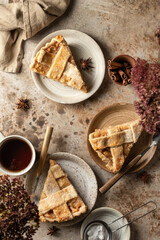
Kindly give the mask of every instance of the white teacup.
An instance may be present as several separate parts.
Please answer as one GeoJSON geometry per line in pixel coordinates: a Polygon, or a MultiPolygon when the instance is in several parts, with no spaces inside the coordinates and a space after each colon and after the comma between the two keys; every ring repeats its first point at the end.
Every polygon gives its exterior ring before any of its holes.
{"type": "Polygon", "coordinates": [[[14,176],[19,176],[24,174],[28,172],[32,167],[35,161],[36,157],[35,149],[34,148],[31,142],[27,139],[26,138],[19,135],[11,135],[7,137],[4,137],[1,132],[0,135],[0,170],[1,170],[6,174],[14,176]]]}

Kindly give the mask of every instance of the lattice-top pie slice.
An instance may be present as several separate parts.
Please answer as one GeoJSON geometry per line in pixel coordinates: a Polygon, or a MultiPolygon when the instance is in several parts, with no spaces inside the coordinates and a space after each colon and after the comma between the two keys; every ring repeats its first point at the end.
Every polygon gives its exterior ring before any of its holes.
{"type": "Polygon", "coordinates": [[[59,35],[54,38],[37,52],[36,56],[30,66],[30,69],[36,72],[49,78],[59,82],[76,89],[81,90],[84,92],[87,92],[87,88],[84,81],[83,80],[80,71],[79,71],[67,42],[65,40],[62,35],[59,35]]]}
{"type": "Polygon", "coordinates": [[[128,155],[134,143],[136,143],[142,131],[142,127],[139,124],[139,120],[128,122],[127,123],[110,127],[106,129],[97,129],[92,133],[89,136],[89,140],[92,147],[96,152],[101,159],[106,163],[106,168],[111,172],[118,172],[122,167],[124,163],[125,159],[128,155]]]}
{"type": "Polygon", "coordinates": [[[40,201],[39,202],[39,213],[40,219],[43,223],[44,222],[48,221],[53,222],[55,221],[60,222],[71,220],[75,217],[80,215],[86,212],[87,208],[83,201],[78,194],[66,175],[61,168],[54,160],[50,160],[50,167],[48,173],[48,175],[45,182],[40,201]]]}

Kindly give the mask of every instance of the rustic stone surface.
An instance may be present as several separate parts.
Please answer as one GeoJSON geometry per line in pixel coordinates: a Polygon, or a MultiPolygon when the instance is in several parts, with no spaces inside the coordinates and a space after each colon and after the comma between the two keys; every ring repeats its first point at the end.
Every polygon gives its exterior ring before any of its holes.
{"type": "MultiPolygon", "coordinates": [[[[156,60],[158,56],[158,45],[154,35],[156,30],[159,25],[160,13],[159,0],[154,0],[150,1],[146,0],[101,0],[97,1],[91,0],[84,1],[82,0],[72,1],[68,9],[64,15],[24,44],[24,56],[22,68],[20,74],[12,74],[1,72],[0,81],[0,103],[1,107],[0,118],[0,129],[6,137],[11,134],[19,134],[28,138],[33,144],[38,151],[40,151],[46,128],[49,124],[54,127],[53,135],[49,149],[49,153],[61,151],[73,153],[84,159],[93,169],[97,177],[100,186],[106,182],[112,175],[98,167],[92,160],[87,149],[86,138],[87,130],[89,123],[94,115],[104,107],[112,103],[121,102],[133,103],[137,97],[132,86],[122,87],[113,83],[109,78],[107,72],[102,85],[96,94],[89,99],[81,103],[73,105],[63,105],[52,101],[48,99],[36,88],[31,77],[29,66],[33,51],[38,42],[50,33],[62,29],[75,29],[86,33],[95,39],[101,47],[105,57],[106,61],[119,54],[127,54],[135,57],[140,57],[152,61],[156,60]],[[25,98],[29,99],[31,108],[26,112],[16,108],[17,98],[25,98]]],[[[103,196],[98,196],[96,207],[106,206],[114,208],[124,213],[145,202],[150,200],[154,200],[160,205],[160,191],[159,187],[160,177],[160,151],[159,147],[153,159],[145,169],[152,176],[152,180],[149,184],[145,184],[134,174],[127,175],[108,192],[103,196]]],[[[131,225],[131,240],[156,240],[160,239],[160,209],[158,208],[157,212],[146,217],[131,225]]],[[[79,240],[80,238],[79,234],[80,224],[61,230],[57,235],[56,239],[79,240]]],[[[46,224],[42,224],[34,239],[52,239],[47,234],[46,224]]]]}

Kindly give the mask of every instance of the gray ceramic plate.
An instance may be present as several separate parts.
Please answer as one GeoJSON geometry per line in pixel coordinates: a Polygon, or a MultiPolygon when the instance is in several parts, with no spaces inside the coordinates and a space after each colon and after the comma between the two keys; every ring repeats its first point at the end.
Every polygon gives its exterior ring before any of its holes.
{"type": "Polygon", "coordinates": [[[63,35],[67,42],[70,47],[76,62],[84,80],[86,83],[88,89],[87,93],[65,86],[60,83],[48,78],[45,78],[39,74],[32,71],[31,72],[32,77],[37,88],[40,89],[43,94],[48,98],[54,101],[62,103],[69,104],[77,103],[83,101],[91,96],[97,91],[101,84],[103,80],[105,72],[105,61],[104,56],[98,44],[91,37],[84,33],[74,30],[69,29],[65,30],[61,30],[54,32],[50,34],[40,41],[35,50],[33,54],[33,58],[39,50],[42,47],[54,37],[59,34],[63,35]],[[92,59],[92,66],[95,67],[90,70],[92,71],[85,71],[81,70],[80,59],[83,58],[85,59],[90,58],[92,59]]]}
{"type": "MultiPolygon", "coordinates": [[[[61,223],[54,223],[52,224],[58,227],[69,226],[70,226],[75,224],[80,221],[85,217],[87,216],[90,211],[91,211],[95,204],[97,197],[98,188],[96,178],[92,170],[86,162],[80,158],[72,154],[63,152],[59,152],[48,156],[41,176],[36,190],[36,195],[37,199],[39,199],[41,195],[43,188],[44,183],[47,176],[48,171],[49,167],[49,159],[52,159],[56,161],[62,168],[67,174],[73,185],[76,189],[84,201],[88,208],[87,213],[75,218],[75,219],[67,222],[61,223]]],[[[37,163],[33,168],[28,174],[25,186],[30,195],[32,191],[33,181],[36,171],[37,167],[37,163]]]]}

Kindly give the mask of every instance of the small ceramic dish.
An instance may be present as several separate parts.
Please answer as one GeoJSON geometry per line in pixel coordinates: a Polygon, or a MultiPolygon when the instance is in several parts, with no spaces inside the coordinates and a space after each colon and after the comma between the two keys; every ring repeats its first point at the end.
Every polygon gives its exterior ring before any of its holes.
{"type": "MultiPolygon", "coordinates": [[[[108,61],[108,73],[111,80],[115,83],[119,85],[125,86],[124,85],[126,84],[124,84],[122,79],[119,73],[118,74],[118,70],[122,70],[122,74],[124,74],[128,79],[129,80],[130,80],[130,76],[129,76],[127,72],[126,74],[126,68],[127,70],[131,70],[131,69],[135,64],[135,59],[132,57],[128,55],[119,55],[113,58],[113,59],[108,61]],[[114,74],[112,73],[116,73],[118,78],[119,79],[113,80],[113,79],[112,75],[114,74]],[[113,62],[115,63],[119,63],[116,65],[120,65],[118,66],[111,66],[113,62]],[[125,68],[124,64],[125,62],[126,66],[125,68]]],[[[131,82],[129,82],[125,85],[127,85],[131,82]]]]}
{"type": "Polygon", "coordinates": [[[123,226],[124,225],[128,224],[128,222],[126,218],[124,217],[122,218],[121,217],[123,216],[122,213],[121,213],[115,209],[107,207],[101,207],[94,210],[86,217],[81,226],[80,233],[81,238],[82,240],[86,239],[82,237],[84,237],[84,231],[85,231],[87,226],[93,222],[97,221],[102,223],[103,221],[103,226],[104,224],[106,229],[106,225],[108,225],[107,228],[108,231],[108,226],[110,226],[110,228],[109,232],[113,231],[112,238],[106,238],[104,239],[111,240],[109,239],[116,240],[130,240],[130,234],[131,236],[130,230],[130,226],[126,226],[118,231],[114,231],[114,230],[123,226]],[[117,219],[120,219],[118,221],[114,221],[117,219]],[[112,226],[111,223],[114,222],[114,223],[112,226]]]}

